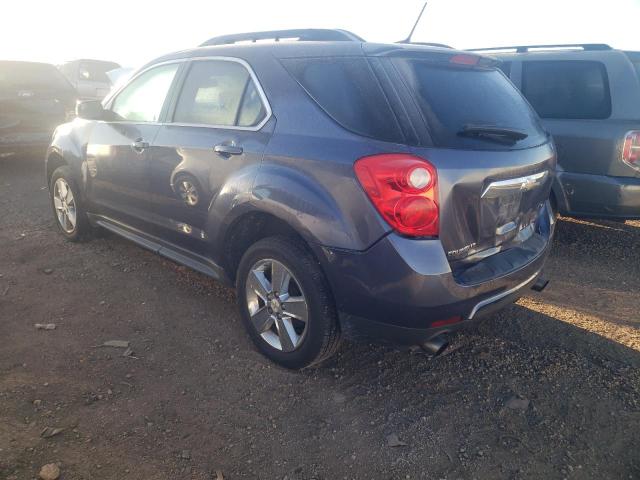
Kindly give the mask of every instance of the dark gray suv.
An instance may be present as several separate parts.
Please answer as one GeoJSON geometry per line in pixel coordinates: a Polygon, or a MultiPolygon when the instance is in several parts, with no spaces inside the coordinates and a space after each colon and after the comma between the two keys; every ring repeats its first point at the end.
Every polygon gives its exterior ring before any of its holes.
{"type": "MultiPolygon", "coordinates": [[[[229,37],[210,41],[211,46],[170,54],[144,66],[127,84],[100,103],[80,103],[79,118],[58,128],[48,152],[46,170],[53,210],[62,234],[72,241],[86,237],[95,226],[105,228],[158,253],[236,287],[239,307],[251,339],[266,356],[286,367],[301,368],[325,359],[335,351],[342,335],[373,335],[397,342],[428,345],[434,352],[443,346],[443,335],[517,298],[527,288],[538,285],[554,227],[548,200],[556,161],[553,145],[528,104],[490,58],[443,48],[365,43],[337,30],[328,40],[218,45],[230,43],[229,37]]],[[[237,36],[232,41],[256,38],[237,36]]]]}

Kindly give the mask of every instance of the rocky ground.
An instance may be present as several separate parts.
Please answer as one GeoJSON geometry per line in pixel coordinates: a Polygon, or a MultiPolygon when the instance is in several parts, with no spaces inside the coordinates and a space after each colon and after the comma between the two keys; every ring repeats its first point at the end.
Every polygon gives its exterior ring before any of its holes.
{"type": "Polygon", "coordinates": [[[65,243],[54,228],[40,163],[3,160],[0,169],[0,479],[33,479],[45,464],[56,463],[63,479],[447,479],[573,479],[640,479],[640,224],[562,219],[547,273],[552,282],[543,294],[531,294],[469,332],[457,335],[445,355],[433,359],[424,353],[380,345],[345,343],[335,358],[317,368],[295,373],[274,366],[253,349],[236,312],[233,292],[200,275],[110,235],[84,244],[65,243]],[[55,324],[55,330],[36,329],[36,324],[55,324]],[[111,340],[126,342],[114,347],[99,346],[111,340]]]}

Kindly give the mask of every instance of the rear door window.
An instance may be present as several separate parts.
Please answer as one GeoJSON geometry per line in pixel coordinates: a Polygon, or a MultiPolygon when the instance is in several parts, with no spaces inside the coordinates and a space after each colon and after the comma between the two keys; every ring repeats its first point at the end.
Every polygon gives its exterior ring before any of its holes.
{"type": "Polygon", "coordinates": [[[423,60],[410,58],[397,58],[393,61],[416,98],[436,146],[448,148],[479,149],[509,149],[526,148],[542,144],[546,141],[546,135],[540,126],[537,117],[520,93],[498,69],[488,68],[466,68],[457,66],[441,65],[423,60]],[[462,131],[469,126],[490,126],[516,130],[525,134],[525,138],[510,145],[464,136],[462,131]]]}
{"type": "Polygon", "coordinates": [[[217,126],[229,126],[252,127],[257,125],[266,117],[266,110],[257,88],[247,68],[238,62],[213,60],[194,62],[185,81],[177,103],[173,119],[175,123],[217,126]]]}
{"type": "Polygon", "coordinates": [[[587,61],[529,61],[523,63],[522,84],[523,93],[542,118],[561,119],[607,119],[611,114],[611,101],[607,74],[605,66],[601,62],[587,61]]]}
{"type": "Polygon", "coordinates": [[[399,126],[386,97],[383,92],[366,59],[362,57],[334,57],[325,58],[286,59],[282,61],[286,68],[320,107],[341,126],[357,134],[389,142],[402,142],[403,138],[399,126]]]}

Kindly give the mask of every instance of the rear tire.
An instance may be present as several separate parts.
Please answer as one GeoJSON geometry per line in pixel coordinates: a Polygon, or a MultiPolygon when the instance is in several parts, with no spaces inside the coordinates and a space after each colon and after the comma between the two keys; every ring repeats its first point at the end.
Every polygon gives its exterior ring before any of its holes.
{"type": "Polygon", "coordinates": [[[81,241],[87,238],[92,230],[83,205],[79,189],[71,174],[71,168],[66,165],[56,168],[51,177],[49,186],[50,198],[55,221],[59,230],[67,240],[75,242],[81,241]]]}
{"type": "Polygon", "coordinates": [[[300,369],[319,363],[333,355],[339,347],[341,334],[333,298],[327,281],[317,262],[304,245],[297,241],[283,237],[271,237],[259,241],[250,247],[241,259],[236,277],[237,299],[242,318],[249,335],[260,352],[279,365],[292,369],[300,369]]]}

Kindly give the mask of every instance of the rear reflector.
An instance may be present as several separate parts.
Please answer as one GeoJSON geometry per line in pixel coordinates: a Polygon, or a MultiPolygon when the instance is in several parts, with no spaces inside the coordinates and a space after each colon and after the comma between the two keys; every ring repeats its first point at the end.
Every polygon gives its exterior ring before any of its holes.
{"type": "Polygon", "coordinates": [[[431,327],[436,328],[434,327],[439,327],[453,324],[458,323],[462,321],[462,319],[460,316],[456,316],[448,319],[443,320],[439,320],[431,323],[431,327]]]}
{"type": "Polygon", "coordinates": [[[640,131],[631,131],[626,134],[623,145],[622,160],[627,164],[636,169],[640,170],[640,131]]]}

